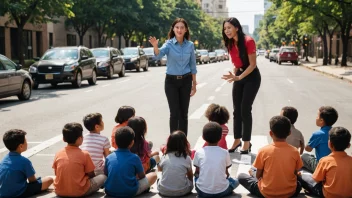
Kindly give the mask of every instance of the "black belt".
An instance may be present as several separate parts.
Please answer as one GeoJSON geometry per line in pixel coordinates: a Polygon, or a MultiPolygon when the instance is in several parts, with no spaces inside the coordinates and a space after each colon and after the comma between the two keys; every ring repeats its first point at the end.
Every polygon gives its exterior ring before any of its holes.
{"type": "Polygon", "coordinates": [[[189,73],[187,73],[183,75],[172,75],[166,74],[167,79],[168,78],[177,79],[178,80],[183,79],[191,75],[190,71],[189,73]]]}

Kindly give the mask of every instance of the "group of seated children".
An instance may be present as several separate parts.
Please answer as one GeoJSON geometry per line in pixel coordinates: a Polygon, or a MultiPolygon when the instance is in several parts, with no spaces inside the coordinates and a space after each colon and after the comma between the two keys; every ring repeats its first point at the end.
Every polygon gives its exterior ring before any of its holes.
{"type": "Polygon", "coordinates": [[[64,126],[62,133],[67,146],[56,153],[52,167],[56,177],[36,178],[34,170],[30,161],[21,155],[27,148],[27,144],[24,131],[15,129],[6,132],[3,137],[4,144],[10,150],[9,154],[5,156],[0,165],[0,197],[28,197],[47,189],[53,182],[56,195],[66,197],[75,197],[88,196],[103,187],[107,196],[118,197],[132,197],[147,192],[157,179],[157,174],[151,170],[156,166],[161,175],[156,185],[160,195],[164,196],[181,197],[190,193],[194,187],[200,197],[222,197],[231,195],[236,187],[240,184],[250,191],[250,193],[259,197],[290,197],[298,195],[303,187],[310,194],[321,197],[352,197],[352,159],[344,150],[350,146],[351,135],[348,130],[342,127],[331,128],[338,118],[337,111],[331,107],[324,106],[319,109],[315,124],[322,128],[314,133],[305,147],[302,132],[293,127],[299,114],[294,107],[284,107],[279,115],[270,119],[270,134],[274,142],[260,149],[248,174],[239,174],[238,178],[231,178],[228,169],[232,164],[227,148],[226,137],[228,130],[226,124],[229,119],[228,110],[222,106],[211,103],[205,114],[209,121],[203,128],[202,137],[206,142],[201,149],[192,152],[186,136],[182,131],[175,131],[168,137],[166,145],[161,148],[162,154],[161,160],[158,152],[152,152],[153,143],[146,141],[147,124],[144,118],[135,115],[134,107],[124,106],[119,109],[115,121],[119,124],[113,128],[111,139],[112,147],[117,150],[111,152],[110,140],[99,133],[105,129],[102,115],[98,113],[88,114],[83,119],[84,126],[90,132],[83,136],[83,126],[78,123],[69,123],[64,126]],[[303,153],[303,149],[310,152],[313,148],[316,152],[316,157],[303,153]],[[192,165],[196,168],[193,174],[192,165]]]}

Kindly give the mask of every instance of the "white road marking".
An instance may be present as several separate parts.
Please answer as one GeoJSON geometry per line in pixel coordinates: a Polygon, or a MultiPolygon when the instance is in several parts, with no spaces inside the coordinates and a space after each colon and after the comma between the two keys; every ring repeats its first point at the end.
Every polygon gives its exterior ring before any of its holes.
{"type": "Polygon", "coordinates": [[[201,83],[197,85],[197,89],[199,89],[205,86],[207,83],[201,83]]]}
{"type": "Polygon", "coordinates": [[[293,81],[287,78],[287,81],[291,83],[292,85],[293,83],[293,81]]]}
{"type": "Polygon", "coordinates": [[[54,154],[37,154],[34,156],[41,156],[50,157],[54,157],[56,155],[54,154]]]}
{"type": "Polygon", "coordinates": [[[29,144],[39,144],[43,142],[41,142],[26,142],[29,144]]]}
{"type": "Polygon", "coordinates": [[[215,96],[211,96],[207,99],[210,101],[214,100],[215,98],[215,96]]]}
{"type": "Polygon", "coordinates": [[[130,79],[128,79],[121,81],[115,83],[117,84],[125,82],[130,81],[130,79]]]}
{"type": "Polygon", "coordinates": [[[217,87],[215,91],[215,92],[219,92],[221,89],[221,87],[217,87]]]}
{"type": "Polygon", "coordinates": [[[106,87],[112,85],[110,84],[105,84],[107,85],[103,85],[102,87],[106,87]]]}
{"type": "Polygon", "coordinates": [[[194,112],[193,113],[189,118],[190,119],[200,119],[204,114],[204,113],[208,107],[210,105],[208,104],[204,104],[194,112]]]}
{"type": "Polygon", "coordinates": [[[8,150],[5,146],[4,148],[2,148],[0,149],[0,153],[2,153],[8,150]]]}
{"type": "Polygon", "coordinates": [[[60,141],[62,141],[63,137],[61,133],[60,135],[54,137],[41,143],[38,145],[33,147],[22,153],[22,156],[29,158],[30,157],[45,149],[50,146],[51,146],[60,141]]]}
{"type": "Polygon", "coordinates": [[[88,90],[84,92],[86,92],[86,93],[94,91],[92,90],[88,90]]]}
{"type": "Polygon", "coordinates": [[[228,83],[225,81],[221,84],[221,87],[225,85],[226,84],[228,83]]]}

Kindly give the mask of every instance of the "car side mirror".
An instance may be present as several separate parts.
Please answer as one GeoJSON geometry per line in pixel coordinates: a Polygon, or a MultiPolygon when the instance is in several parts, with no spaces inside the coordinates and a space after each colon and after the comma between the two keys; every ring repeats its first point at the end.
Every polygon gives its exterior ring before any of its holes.
{"type": "Polygon", "coordinates": [[[38,61],[40,60],[40,57],[34,57],[33,60],[38,61]]]}
{"type": "Polygon", "coordinates": [[[83,56],[82,55],[81,60],[87,60],[88,58],[88,56],[83,56]]]}
{"type": "Polygon", "coordinates": [[[16,66],[16,70],[20,70],[22,67],[22,65],[21,64],[17,64],[16,66]]]}

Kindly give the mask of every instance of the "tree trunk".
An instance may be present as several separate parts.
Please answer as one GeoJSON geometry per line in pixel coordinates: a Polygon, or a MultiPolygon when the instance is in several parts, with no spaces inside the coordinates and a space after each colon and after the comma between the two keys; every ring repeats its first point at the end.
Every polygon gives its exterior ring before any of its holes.
{"type": "Polygon", "coordinates": [[[83,46],[83,39],[84,35],[80,34],[79,36],[80,40],[80,44],[78,44],[83,46]]]}
{"type": "Polygon", "coordinates": [[[129,38],[124,37],[125,39],[125,47],[129,47],[129,38]]]}
{"type": "Polygon", "coordinates": [[[24,66],[24,62],[23,49],[23,29],[24,25],[18,25],[17,40],[18,40],[17,44],[18,50],[18,55],[19,63],[24,66]]]}
{"type": "Polygon", "coordinates": [[[324,52],[323,57],[323,65],[327,65],[328,63],[328,54],[327,47],[328,49],[327,44],[327,37],[326,39],[327,34],[327,30],[328,29],[324,28],[323,35],[322,39],[323,43],[324,52]]]}
{"type": "Polygon", "coordinates": [[[347,26],[346,28],[341,30],[342,47],[342,55],[341,66],[347,66],[347,57],[348,47],[348,43],[350,35],[351,26],[351,22],[349,22],[348,24],[347,22],[347,26]]]}
{"type": "Polygon", "coordinates": [[[118,43],[119,43],[118,47],[121,51],[121,35],[118,35],[118,40],[119,38],[118,43]]]}
{"type": "Polygon", "coordinates": [[[330,36],[329,41],[329,57],[328,64],[331,65],[332,63],[332,38],[333,40],[332,36],[334,35],[328,35],[330,36]]]}

